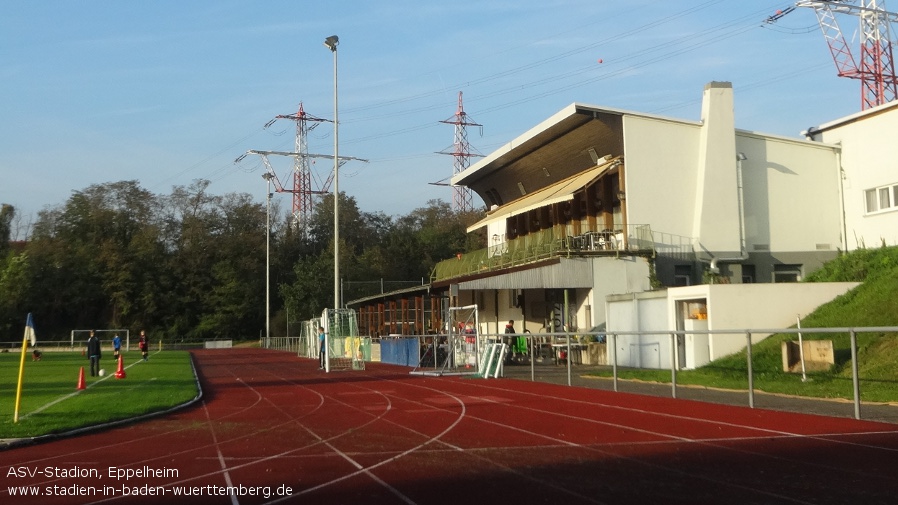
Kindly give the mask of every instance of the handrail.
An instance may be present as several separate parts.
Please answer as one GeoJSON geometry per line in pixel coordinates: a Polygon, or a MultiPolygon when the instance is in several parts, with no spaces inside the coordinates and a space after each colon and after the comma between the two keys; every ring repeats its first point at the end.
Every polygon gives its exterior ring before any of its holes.
{"type": "Polygon", "coordinates": [[[592,230],[573,236],[561,233],[561,228],[549,228],[471,252],[458,254],[455,258],[441,261],[435,266],[431,275],[431,282],[484,272],[500,270],[557,256],[613,255],[618,256],[624,252],[635,254],[654,254],[655,246],[650,225],[627,225],[626,227],[614,230],[592,230]]]}

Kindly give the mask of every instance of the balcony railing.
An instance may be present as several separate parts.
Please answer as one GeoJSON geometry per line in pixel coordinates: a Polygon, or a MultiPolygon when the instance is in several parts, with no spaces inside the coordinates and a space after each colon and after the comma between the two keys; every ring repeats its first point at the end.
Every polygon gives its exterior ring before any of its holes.
{"type": "Polygon", "coordinates": [[[455,258],[442,261],[436,265],[432,274],[432,282],[468,275],[499,270],[534,262],[556,256],[598,256],[628,254],[654,254],[654,243],[650,225],[628,225],[623,228],[615,230],[592,231],[574,236],[559,233],[556,229],[547,229],[493,245],[487,248],[459,255],[455,258]]]}

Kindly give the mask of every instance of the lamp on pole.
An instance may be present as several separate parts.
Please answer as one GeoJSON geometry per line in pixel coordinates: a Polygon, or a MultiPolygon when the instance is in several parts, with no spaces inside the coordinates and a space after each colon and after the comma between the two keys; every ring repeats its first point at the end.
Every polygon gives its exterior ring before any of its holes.
{"type": "Polygon", "coordinates": [[[339,43],[339,38],[335,35],[325,38],[324,45],[329,48],[333,55],[334,87],[334,174],[333,182],[334,188],[334,309],[340,308],[340,292],[339,288],[340,284],[339,271],[339,200],[338,177],[339,162],[338,151],[338,112],[337,47],[339,43]]]}
{"type": "Polygon", "coordinates": [[[271,191],[271,181],[274,176],[271,172],[267,172],[261,175],[267,182],[267,190],[266,199],[267,203],[266,212],[266,298],[266,314],[265,347],[270,349],[270,229],[271,191]]]}

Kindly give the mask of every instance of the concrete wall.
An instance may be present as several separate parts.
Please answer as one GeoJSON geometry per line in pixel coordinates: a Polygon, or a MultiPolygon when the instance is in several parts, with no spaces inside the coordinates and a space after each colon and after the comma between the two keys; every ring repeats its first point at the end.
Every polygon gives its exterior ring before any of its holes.
{"type": "MultiPolygon", "coordinates": [[[[708,285],[669,289],[671,316],[675,316],[672,311],[677,300],[701,298],[702,291],[707,299],[708,315],[708,330],[753,328],[766,329],[786,328],[795,325],[797,316],[804,317],[821,305],[857,286],[854,282],[835,283],[798,283],[731,285],[708,285]]],[[[741,335],[712,335],[709,339],[709,358],[713,360],[738,352],[745,348],[745,338],[741,335]]],[[[753,335],[753,342],[761,341],[768,334],[753,335]]]]}
{"type": "Polygon", "coordinates": [[[694,203],[696,199],[696,180],[698,160],[697,150],[700,137],[700,127],[688,124],[638,116],[624,116],[625,148],[624,160],[625,169],[626,204],[629,224],[651,224],[653,232],[660,232],[675,236],[692,237],[694,203]]]}
{"type": "Polygon", "coordinates": [[[833,147],[810,142],[758,136],[743,132],[739,137],[736,148],[748,158],[741,163],[745,201],[745,238],[748,251],[795,252],[837,251],[841,245],[840,197],[838,183],[838,150],[833,147]]]}
{"type": "MultiPolygon", "coordinates": [[[[621,335],[617,337],[618,364],[622,366],[639,366],[647,368],[671,368],[670,331],[688,329],[682,316],[677,310],[678,302],[704,300],[707,307],[707,331],[743,329],[779,329],[794,326],[798,315],[805,316],[821,305],[856,287],[859,283],[786,283],[784,284],[703,285],[672,288],[660,291],[606,297],[606,308],[608,315],[607,331],[638,331],[646,333],[639,335],[621,335]],[[649,360],[655,354],[658,360],[649,360]]],[[[710,334],[708,338],[684,339],[684,346],[707,345],[707,349],[686,348],[679,356],[681,366],[692,368],[745,349],[746,339],[742,334],[710,334]]],[[[758,342],[770,335],[752,332],[752,342],[758,342]]]]}

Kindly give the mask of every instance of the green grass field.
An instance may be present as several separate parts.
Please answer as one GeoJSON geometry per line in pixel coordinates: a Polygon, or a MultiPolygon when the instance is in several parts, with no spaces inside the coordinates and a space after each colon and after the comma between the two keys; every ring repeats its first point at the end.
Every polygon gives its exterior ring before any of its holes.
{"type": "Polygon", "coordinates": [[[194,399],[198,392],[189,354],[184,351],[165,351],[152,354],[147,362],[143,362],[139,351],[124,353],[125,379],[114,378],[117,367],[111,352],[105,353],[101,365],[106,372],[105,377],[90,377],[89,362],[80,352],[45,352],[41,361],[32,362],[30,351],[26,356],[23,384],[18,423],[14,423],[15,401],[21,352],[0,353],[0,439],[22,438],[69,431],[75,429],[129,418],[167,409],[194,399]],[[77,390],[79,370],[84,366],[87,389],[77,390]]]}

